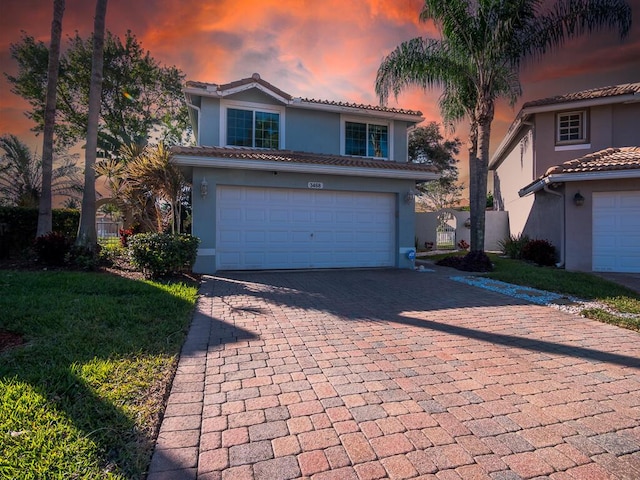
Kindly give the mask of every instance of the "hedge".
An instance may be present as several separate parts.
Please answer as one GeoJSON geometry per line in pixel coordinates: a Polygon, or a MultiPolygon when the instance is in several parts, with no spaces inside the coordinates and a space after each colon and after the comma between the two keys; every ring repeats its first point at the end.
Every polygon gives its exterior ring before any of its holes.
{"type": "MultiPolygon", "coordinates": [[[[37,229],[38,213],[38,208],[12,207],[1,206],[0,209],[0,256],[5,257],[22,252],[33,245],[37,229]]],[[[80,217],[80,211],[72,209],[53,209],[52,214],[52,226],[54,231],[75,239],[77,233],[80,217]]]]}

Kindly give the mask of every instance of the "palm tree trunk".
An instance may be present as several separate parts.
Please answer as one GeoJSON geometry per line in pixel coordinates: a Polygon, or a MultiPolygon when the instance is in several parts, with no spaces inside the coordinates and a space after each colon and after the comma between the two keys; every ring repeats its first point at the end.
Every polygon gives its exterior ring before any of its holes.
{"type": "Polygon", "coordinates": [[[54,0],[53,14],[48,64],[47,88],[44,121],[42,160],[42,180],[36,236],[37,237],[44,235],[52,231],[52,181],[53,159],[53,143],[56,109],[56,98],[59,66],[60,48],[63,16],[65,8],[65,0],[54,0]]]}
{"type": "Polygon", "coordinates": [[[95,184],[96,180],[95,167],[97,152],[98,126],[101,102],[101,95],[103,74],[105,27],[107,0],[97,0],[94,24],[92,68],[89,98],[87,133],[85,156],[85,177],[80,224],[76,244],[91,252],[95,252],[97,244],[96,221],[96,191],[95,184]]]}
{"type": "Polygon", "coordinates": [[[487,182],[488,171],[491,124],[493,120],[494,112],[494,105],[493,101],[486,101],[479,104],[479,111],[477,115],[476,145],[477,151],[475,155],[470,160],[470,206],[471,214],[470,251],[484,251],[485,247],[485,229],[487,182]]]}

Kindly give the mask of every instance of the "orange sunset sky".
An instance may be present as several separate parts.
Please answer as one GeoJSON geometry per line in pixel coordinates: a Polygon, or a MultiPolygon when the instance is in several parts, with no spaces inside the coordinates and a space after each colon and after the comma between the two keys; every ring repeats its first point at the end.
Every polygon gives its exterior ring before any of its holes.
{"type": "MultiPolygon", "coordinates": [[[[108,0],[107,29],[121,35],[130,29],[159,62],[180,68],[188,79],[216,83],[225,83],[259,73],[264,79],[293,96],[377,104],[374,88],[376,72],[382,58],[403,41],[419,36],[438,36],[433,25],[418,22],[420,0],[151,0],[108,0]]],[[[491,149],[495,149],[524,101],[595,87],[640,81],[640,0],[631,0],[634,18],[631,34],[621,42],[617,34],[606,32],[578,38],[558,51],[522,68],[521,77],[524,94],[514,107],[499,102],[493,127],[491,149]]],[[[9,56],[9,44],[19,41],[23,30],[48,44],[52,17],[52,0],[0,0],[0,65],[2,73],[15,73],[16,66],[9,56]]],[[[27,105],[21,98],[11,93],[4,74],[0,77],[0,134],[14,133],[41,152],[41,138],[35,139],[29,131],[32,126],[24,115],[27,105]]],[[[92,31],[95,2],[91,0],[67,0],[63,24],[63,38],[77,31],[84,37],[92,31]]],[[[441,121],[436,105],[440,91],[425,92],[414,89],[403,94],[389,105],[421,110],[426,120],[441,121]]],[[[466,141],[466,125],[460,124],[454,134],[466,141]]],[[[461,178],[465,178],[464,149],[461,153],[461,178]]]]}

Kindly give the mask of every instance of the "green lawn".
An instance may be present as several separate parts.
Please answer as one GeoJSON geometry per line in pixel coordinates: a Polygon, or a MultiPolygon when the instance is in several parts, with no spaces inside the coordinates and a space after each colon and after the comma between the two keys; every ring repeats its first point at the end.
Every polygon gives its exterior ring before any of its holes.
{"type": "MultiPolygon", "coordinates": [[[[505,258],[494,254],[489,254],[495,268],[492,273],[477,274],[505,282],[573,296],[586,300],[592,300],[600,302],[608,306],[613,312],[607,311],[599,308],[583,310],[581,313],[586,317],[609,323],[615,324],[622,327],[640,331],[640,295],[625,287],[589,273],[577,272],[571,272],[553,267],[542,267],[522,261],[505,258]]],[[[451,254],[444,254],[435,256],[425,257],[429,260],[436,261],[451,254]]],[[[453,255],[461,255],[467,252],[457,252],[453,255]]]]}
{"type": "Polygon", "coordinates": [[[63,272],[22,272],[1,270],[0,275],[0,329],[22,334],[25,344],[0,353],[0,478],[43,479],[73,478],[92,479],[133,479],[142,477],[148,466],[167,386],[171,379],[178,354],[188,328],[197,292],[197,286],[136,281],[101,273],[63,272]]]}

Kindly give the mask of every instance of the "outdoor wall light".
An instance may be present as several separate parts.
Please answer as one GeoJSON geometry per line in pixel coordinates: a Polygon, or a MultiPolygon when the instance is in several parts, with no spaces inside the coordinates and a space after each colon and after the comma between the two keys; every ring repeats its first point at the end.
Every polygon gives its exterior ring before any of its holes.
{"type": "Polygon", "coordinates": [[[406,194],[404,199],[406,204],[408,204],[412,203],[415,198],[415,193],[411,188],[406,194]]]}
{"type": "Polygon", "coordinates": [[[577,206],[581,206],[584,204],[585,200],[584,196],[579,193],[581,192],[578,192],[574,195],[573,200],[575,205],[577,206]]]}
{"type": "Polygon", "coordinates": [[[206,180],[207,179],[203,177],[203,178],[200,185],[200,192],[201,196],[203,199],[207,197],[208,193],[208,184],[206,180]]]}

